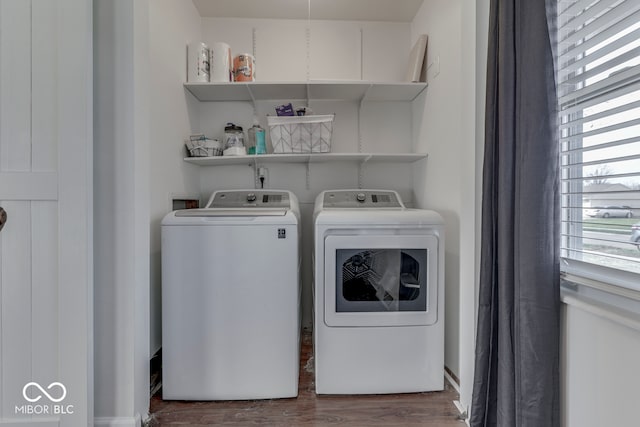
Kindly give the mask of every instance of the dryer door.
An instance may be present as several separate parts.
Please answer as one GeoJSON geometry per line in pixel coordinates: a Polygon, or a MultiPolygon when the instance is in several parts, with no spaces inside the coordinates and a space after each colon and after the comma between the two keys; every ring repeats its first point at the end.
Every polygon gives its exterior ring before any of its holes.
{"type": "Polygon", "coordinates": [[[438,237],[433,235],[330,235],[325,238],[325,266],[324,277],[325,323],[329,326],[380,326],[431,325],[438,320],[438,237]]]}

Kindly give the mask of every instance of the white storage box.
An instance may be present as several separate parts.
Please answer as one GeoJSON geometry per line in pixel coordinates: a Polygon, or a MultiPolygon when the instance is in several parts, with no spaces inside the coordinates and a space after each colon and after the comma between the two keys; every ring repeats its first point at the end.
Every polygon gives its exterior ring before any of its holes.
{"type": "Polygon", "coordinates": [[[335,115],[329,115],[287,116],[267,116],[273,152],[277,154],[286,153],[326,153],[331,151],[331,142],[333,127],[333,122],[335,115]]]}

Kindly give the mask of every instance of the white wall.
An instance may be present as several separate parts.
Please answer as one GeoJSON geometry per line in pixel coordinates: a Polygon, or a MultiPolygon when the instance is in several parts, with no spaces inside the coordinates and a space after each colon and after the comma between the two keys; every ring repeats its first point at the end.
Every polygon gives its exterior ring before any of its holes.
{"type": "Polygon", "coordinates": [[[462,15],[461,41],[462,69],[461,93],[463,102],[461,111],[462,139],[468,147],[462,160],[461,198],[463,206],[460,215],[460,240],[461,262],[459,311],[460,315],[459,355],[459,368],[458,375],[460,382],[459,410],[469,413],[472,399],[475,358],[475,344],[477,313],[477,294],[480,265],[482,181],[484,149],[484,115],[486,83],[486,63],[487,57],[489,0],[478,0],[474,2],[465,3],[461,9],[462,15]]]}
{"type": "Polygon", "coordinates": [[[640,363],[638,363],[640,352],[640,322],[638,318],[631,322],[634,327],[622,324],[592,312],[592,308],[588,305],[578,306],[571,303],[563,304],[562,347],[562,393],[563,425],[569,427],[625,426],[638,425],[638,414],[637,407],[640,394],[640,363]]]}
{"type": "Polygon", "coordinates": [[[477,309],[477,283],[479,270],[482,167],[484,139],[484,95],[486,83],[486,56],[489,0],[472,2],[437,0],[426,0],[412,23],[412,41],[423,33],[429,35],[427,63],[429,67],[427,75],[429,86],[423,100],[419,99],[413,102],[419,106],[424,102],[424,108],[416,108],[414,118],[416,151],[429,152],[429,161],[414,168],[414,182],[418,207],[430,208],[443,213],[447,226],[446,271],[445,364],[459,379],[460,393],[459,410],[468,412],[472,397],[477,309]]]}
{"type": "Polygon", "coordinates": [[[464,133],[466,126],[475,124],[475,116],[467,117],[468,112],[464,107],[466,102],[474,102],[463,97],[462,79],[467,76],[462,69],[462,27],[461,2],[448,0],[426,0],[412,23],[412,43],[421,34],[428,34],[427,63],[430,67],[427,74],[428,88],[414,103],[414,119],[415,151],[430,153],[427,161],[414,167],[415,194],[417,207],[436,210],[444,217],[446,226],[445,293],[445,364],[455,375],[459,375],[460,305],[461,275],[468,281],[474,277],[468,273],[468,269],[473,270],[475,262],[473,254],[466,250],[461,254],[462,243],[466,249],[469,238],[473,247],[473,225],[464,223],[465,235],[461,235],[461,215],[467,221],[470,214],[475,212],[475,201],[466,190],[475,175],[475,139],[464,133]]]}
{"type": "Polygon", "coordinates": [[[95,384],[95,425],[109,425],[134,426],[147,416],[149,405],[149,219],[149,194],[148,35],[148,0],[116,0],[109,2],[94,0],[94,21],[95,171],[94,204],[95,224],[94,247],[95,253],[94,332],[95,384]]]}
{"type": "Polygon", "coordinates": [[[149,148],[151,191],[150,195],[151,237],[151,293],[151,322],[150,345],[151,355],[161,347],[161,276],[160,253],[160,223],[164,215],[172,210],[171,197],[190,196],[199,197],[200,191],[199,185],[198,168],[183,161],[185,154],[184,141],[189,135],[200,131],[198,107],[198,103],[191,94],[185,91],[182,85],[186,80],[186,44],[201,39],[200,17],[191,0],[154,0],[149,2],[149,37],[150,71],[147,76],[152,89],[150,93],[150,144],[149,148]]]}
{"type": "Polygon", "coordinates": [[[346,80],[401,81],[405,75],[410,47],[409,42],[410,32],[409,25],[405,23],[370,22],[362,21],[311,21],[310,27],[305,20],[252,19],[229,18],[202,18],[202,39],[210,46],[215,42],[221,41],[230,44],[233,55],[244,53],[254,53],[256,58],[256,81],[267,81],[346,80]],[[307,53],[307,27],[309,27],[309,50],[307,53]]]}

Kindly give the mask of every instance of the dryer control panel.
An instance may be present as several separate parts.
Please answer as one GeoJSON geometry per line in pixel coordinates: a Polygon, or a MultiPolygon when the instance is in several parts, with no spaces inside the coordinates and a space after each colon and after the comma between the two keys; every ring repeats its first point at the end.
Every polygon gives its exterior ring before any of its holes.
{"type": "Polygon", "coordinates": [[[324,193],[323,206],[325,208],[351,209],[358,208],[389,208],[402,209],[404,207],[397,193],[393,191],[371,190],[341,190],[339,191],[329,191],[324,193]]]}
{"type": "Polygon", "coordinates": [[[217,192],[212,201],[208,204],[207,208],[224,208],[228,209],[239,208],[290,208],[290,201],[289,194],[285,192],[258,190],[252,191],[240,190],[238,191],[227,191],[217,192]]]}

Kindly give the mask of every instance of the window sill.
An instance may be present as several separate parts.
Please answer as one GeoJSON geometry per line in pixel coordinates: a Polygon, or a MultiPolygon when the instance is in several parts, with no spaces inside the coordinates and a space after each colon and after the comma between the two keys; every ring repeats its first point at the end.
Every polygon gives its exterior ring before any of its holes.
{"type": "Polygon", "coordinates": [[[599,289],[605,292],[633,299],[640,301],[640,274],[615,268],[608,267],[585,262],[572,259],[562,258],[561,263],[561,278],[566,281],[575,283],[589,287],[599,289]]]}
{"type": "Polygon", "coordinates": [[[561,276],[561,300],[564,304],[581,309],[597,316],[640,331],[640,292],[636,290],[601,281],[571,273],[563,272],[561,276]]]}

